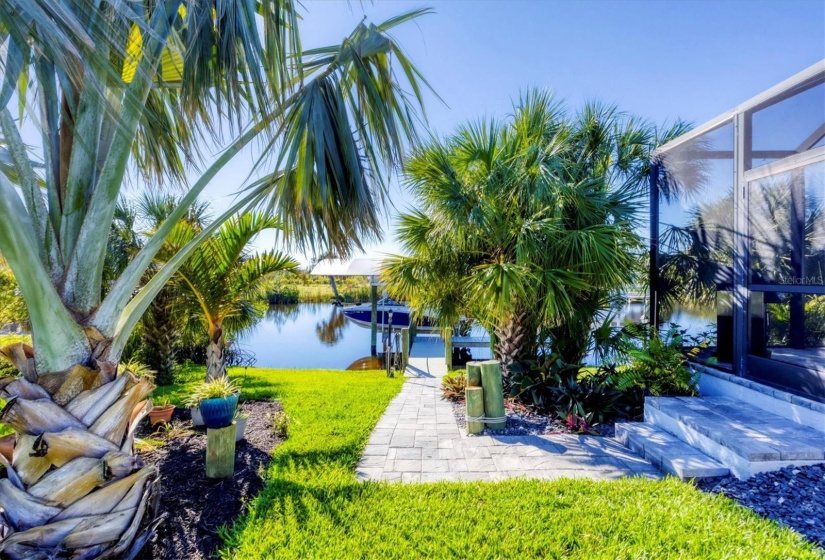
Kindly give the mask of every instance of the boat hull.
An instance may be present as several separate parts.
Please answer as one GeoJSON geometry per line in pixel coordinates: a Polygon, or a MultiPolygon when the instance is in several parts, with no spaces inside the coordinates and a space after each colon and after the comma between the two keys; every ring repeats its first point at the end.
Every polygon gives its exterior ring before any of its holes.
{"type": "MultiPolygon", "coordinates": [[[[355,324],[362,327],[371,328],[371,309],[359,309],[358,307],[344,308],[342,311],[346,318],[355,324]]],[[[410,326],[410,313],[408,309],[402,309],[394,308],[392,315],[392,328],[404,328],[410,326]]],[[[379,329],[384,330],[389,326],[389,310],[379,308],[377,315],[377,325],[379,329]]],[[[425,316],[423,323],[418,325],[418,329],[427,331],[436,329],[425,316]]]]}

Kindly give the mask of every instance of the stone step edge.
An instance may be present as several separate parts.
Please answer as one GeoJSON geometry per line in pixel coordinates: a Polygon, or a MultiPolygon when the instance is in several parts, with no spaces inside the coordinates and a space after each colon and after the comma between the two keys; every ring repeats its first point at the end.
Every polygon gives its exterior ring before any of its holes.
{"type": "Polygon", "coordinates": [[[693,480],[730,475],[730,470],[717,461],[663,430],[648,423],[634,422],[632,423],[615,423],[615,439],[633,451],[641,455],[662,471],[672,474],[683,480],[693,480]]]}
{"type": "MultiPolygon", "coordinates": [[[[657,418],[659,414],[669,419],[681,426],[683,431],[691,432],[727,450],[745,461],[752,463],[786,461],[825,461],[825,451],[813,447],[795,448],[786,444],[761,442],[744,437],[731,440],[724,431],[715,430],[701,423],[696,422],[693,418],[683,416],[672,408],[688,405],[678,403],[680,399],[672,397],[662,397],[660,398],[646,398],[645,403],[646,408],[649,404],[655,410],[654,414],[645,414],[645,421],[660,428],[681,440],[685,442],[685,437],[666,426],[659,426],[660,422],[657,418]]],[[[686,438],[699,444],[697,437],[690,436],[686,438]]],[[[706,449],[701,449],[704,453],[708,454],[706,449]]]]}

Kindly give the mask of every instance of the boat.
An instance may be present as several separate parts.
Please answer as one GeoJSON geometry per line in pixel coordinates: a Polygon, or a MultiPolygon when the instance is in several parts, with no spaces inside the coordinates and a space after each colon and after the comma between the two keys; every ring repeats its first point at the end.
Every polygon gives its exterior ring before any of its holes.
{"type": "MultiPolygon", "coordinates": [[[[405,304],[385,296],[377,301],[377,325],[379,329],[386,329],[390,323],[390,314],[392,328],[401,328],[410,326],[411,309],[405,304]]],[[[359,326],[371,329],[371,321],[372,307],[370,302],[344,307],[342,312],[347,319],[359,326]]],[[[425,316],[423,321],[418,326],[418,330],[434,330],[438,328],[425,316]]]]}

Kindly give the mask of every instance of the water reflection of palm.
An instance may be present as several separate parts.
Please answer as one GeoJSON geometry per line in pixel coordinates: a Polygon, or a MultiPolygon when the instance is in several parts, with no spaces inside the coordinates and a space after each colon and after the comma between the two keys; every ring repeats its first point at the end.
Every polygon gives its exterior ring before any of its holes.
{"type": "Polygon", "coordinates": [[[339,342],[342,334],[347,325],[346,316],[342,313],[338,307],[333,307],[330,318],[322,321],[316,324],[316,333],[320,341],[326,345],[333,346],[339,342]]]}

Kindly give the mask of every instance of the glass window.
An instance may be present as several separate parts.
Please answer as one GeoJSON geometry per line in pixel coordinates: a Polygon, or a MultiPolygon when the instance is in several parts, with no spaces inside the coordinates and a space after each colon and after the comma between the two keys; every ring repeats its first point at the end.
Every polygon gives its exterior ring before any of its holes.
{"type": "Polygon", "coordinates": [[[825,285],[825,182],[825,161],[751,182],[749,189],[750,280],[752,284],[808,285],[825,285]]]}
{"type": "Polygon", "coordinates": [[[729,122],[709,132],[664,153],[661,158],[659,231],[660,313],[662,321],[677,323],[694,335],[716,330],[718,322],[723,332],[718,333],[720,341],[728,339],[729,317],[726,292],[732,290],[733,236],[733,189],[734,173],[733,150],[733,124],[729,122]]]}
{"type": "Polygon", "coordinates": [[[751,114],[751,157],[745,160],[745,169],[757,167],[825,144],[825,83],[821,80],[813,86],[809,84],[789,96],[785,96],[778,101],[751,114]]]}
{"type": "Polygon", "coordinates": [[[750,343],[749,352],[754,355],[810,369],[825,369],[825,295],[819,294],[762,292],[752,292],[750,304],[750,343]]]}

